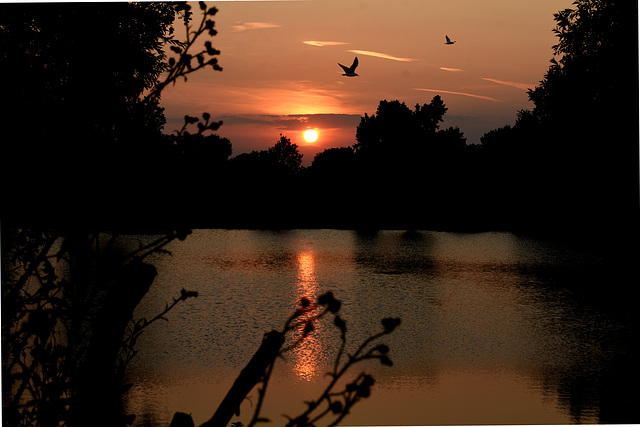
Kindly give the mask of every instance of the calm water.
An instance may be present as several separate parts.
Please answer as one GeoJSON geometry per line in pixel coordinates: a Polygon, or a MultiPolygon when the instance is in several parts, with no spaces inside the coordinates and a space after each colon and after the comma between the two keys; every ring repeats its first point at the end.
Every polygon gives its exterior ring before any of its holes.
{"type": "MultiPolygon", "coordinates": [[[[301,297],[331,290],[344,303],[341,310],[353,345],[380,329],[380,318],[402,317],[402,325],[386,339],[394,365],[392,369],[375,362],[359,366],[377,379],[371,397],[357,404],[345,424],[385,425],[472,424],[529,424],[598,423],[607,383],[607,373],[624,350],[617,341],[625,327],[616,317],[582,302],[554,271],[602,262],[599,258],[569,251],[559,246],[502,233],[466,234],[386,231],[365,235],[350,231],[300,230],[290,232],[197,230],[186,241],[171,245],[172,256],[160,255],[153,261],[160,271],[153,288],[136,312],[136,317],[156,315],[183,288],[199,291],[200,297],[186,301],[169,314],[170,322],[156,324],[139,339],[139,351],[130,368],[130,380],[135,384],[129,394],[129,410],[137,414],[137,425],[168,425],[174,411],[191,413],[197,425],[207,420],[260,343],[264,332],[281,328],[301,297]]],[[[281,414],[298,415],[304,407],[303,401],[313,398],[325,383],[337,342],[336,329],[329,324],[319,328],[301,348],[277,363],[263,413],[278,425],[286,420],[281,414]]],[[[243,404],[238,419],[246,424],[252,414],[255,394],[243,404]]]]}

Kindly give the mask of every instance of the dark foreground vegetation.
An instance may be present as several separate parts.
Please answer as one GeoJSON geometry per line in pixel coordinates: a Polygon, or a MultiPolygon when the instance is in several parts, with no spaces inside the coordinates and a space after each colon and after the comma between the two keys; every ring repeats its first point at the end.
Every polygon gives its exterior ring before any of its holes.
{"type": "MultiPolygon", "coordinates": [[[[136,336],[158,318],[132,322],[133,312],[156,276],[155,267],[144,261],[149,254],[163,251],[168,242],[186,239],[192,227],[228,227],[275,228],[316,227],[475,230],[499,229],[538,232],[605,232],[637,243],[638,215],[637,12],[632,1],[579,0],[575,9],[557,13],[557,55],[540,85],[529,93],[535,108],[518,113],[516,123],[487,133],[479,146],[467,145],[461,130],[439,128],[447,109],[440,96],[412,108],[399,101],[381,101],[375,113],[361,117],[354,146],[327,150],[317,155],[309,168],[303,168],[297,147],[283,134],[270,149],[232,157],[232,142],[214,134],[221,124],[205,112],[199,117],[185,116],[185,127],[172,135],[163,134],[164,117],[160,102],[163,87],[187,79],[192,72],[222,71],[217,59],[220,52],[207,40],[202,51],[195,51],[194,39],[215,37],[213,17],[217,11],[200,2],[196,12],[185,4],[164,3],[54,4],[4,4],[0,6],[0,68],[4,85],[2,100],[1,180],[2,260],[3,425],[124,425],[133,419],[117,409],[126,387],[121,380],[127,362],[135,353],[136,336]],[[119,232],[158,232],[158,239],[136,248],[122,247],[119,232]],[[172,25],[177,16],[189,29],[186,41],[175,39],[172,25]]],[[[330,293],[319,299],[303,299],[283,331],[270,333],[256,355],[258,370],[220,407],[225,416],[206,425],[225,425],[247,386],[264,391],[275,356],[289,347],[281,341],[283,333],[296,330],[302,339],[313,331],[313,321],[331,313],[341,336],[334,378],[342,375],[340,357],[344,355],[344,325],[337,314],[340,305],[330,293]]],[[[308,412],[291,418],[290,426],[314,424],[319,414],[341,420],[358,399],[368,397],[373,378],[361,373],[340,391],[310,403],[308,412]]],[[[345,363],[373,358],[390,365],[386,346],[367,347],[368,341],[345,363]]],[[[385,318],[382,330],[372,340],[392,331],[399,321],[385,318]]],[[[169,307],[196,295],[184,289],[169,307]]],[[[176,423],[189,426],[189,419],[179,414],[176,423]]]]}

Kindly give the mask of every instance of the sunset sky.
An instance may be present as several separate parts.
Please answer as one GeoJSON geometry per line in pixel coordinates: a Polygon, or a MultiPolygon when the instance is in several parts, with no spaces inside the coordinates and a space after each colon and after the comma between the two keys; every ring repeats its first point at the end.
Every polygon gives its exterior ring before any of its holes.
{"type": "Polygon", "coordinates": [[[205,111],[224,123],[217,133],[232,140],[233,155],[274,146],[281,132],[299,146],[306,165],[310,164],[315,154],[327,148],[353,145],[360,117],[365,113],[374,114],[380,100],[400,100],[412,108],[417,103],[427,103],[439,93],[448,108],[443,126],[457,126],[464,132],[468,143],[477,143],[485,132],[514,122],[518,110],[532,107],[526,92],[543,78],[553,54],[551,47],[555,42],[553,13],[571,6],[572,0],[408,0],[393,2],[374,0],[311,0],[307,1],[235,1],[207,2],[220,10],[215,18],[218,35],[213,38],[212,45],[221,51],[219,59],[223,72],[203,71],[190,75],[187,83],[181,82],[163,91],[162,102],[168,122],[164,130],[170,132],[181,127],[184,114],[199,115],[205,111]],[[343,77],[338,62],[350,66],[355,56],[359,58],[358,77],[343,77]],[[319,137],[314,143],[305,142],[303,132],[310,128],[317,129],[319,137]],[[445,34],[457,43],[445,46],[445,34]]]}

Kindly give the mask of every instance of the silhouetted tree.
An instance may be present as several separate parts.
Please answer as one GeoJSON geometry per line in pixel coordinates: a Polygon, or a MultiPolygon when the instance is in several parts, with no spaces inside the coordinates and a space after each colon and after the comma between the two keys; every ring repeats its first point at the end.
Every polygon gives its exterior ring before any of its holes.
{"type": "Polygon", "coordinates": [[[275,145],[266,150],[257,151],[253,151],[249,153],[243,153],[231,159],[231,166],[235,177],[240,179],[244,177],[249,181],[258,179],[265,185],[273,180],[277,181],[286,178],[292,178],[301,171],[302,155],[299,151],[296,144],[291,143],[290,139],[281,134],[279,139],[275,145]]]}
{"type": "Polygon", "coordinates": [[[555,14],[556,27],[554,31],[558,38],[558,43],[552,47],[558,59],[552,59],[552,64],[544,78],[536,88],[529,91],[531,100],[535,103],[534,115],[543,124],[562,127],[569,123],[580,123],[586,125],[590,132],[603,126],[611,127],[606,118],[613,112],[621,118],[637,119],[637,103],[629,101],[628,93],[637,93],[638,76],[637,61],[637,6],[633,3],[617,0],[577,0],[573,9],[565,9],[555,14]]]}
{"type": "Polygon", "coordinates": [[[556,56],[540,84],[528,93],[535,106],[532,111],[520,111],[515,126],[485,135],[482,142],[491,158],[503,157],[504,163],[512,162],[520,168],[513,174],[504,169],[504,175],[514,176],[513,193],[517,195],[525,226],[565,230],[604,224],[637,228],[638,206],[638,122],[637,97],[631,100],[627,94],[638,94],[637,5],[622,1],[577,0],[573,9],[566,9],[554,15],[558,42],[553,48],[556,56]]]}
{"type": "MultiPolygon", "coordinates": [[[[436,95],[429,104],[417,105],[412,112],[405,104],[398,101],[380,101],[376,114],[370,116],[365,113],[356,131],[356,143],[353,148],[358,156],[381,156],[397,158],[410,158],[418,151],[427,152],[437,147],[438,143],[435,137],[447,109],[440,96],[436,95]]],[[[460,133],[460,140],[464,146],[464,139],[460,133]]],[[[445,141],[446,137],[439,140],[445,141]]],[[[449,141],[455,144],[455,141],[449,141]]]]}
{"type": "Polygon", "coordinates": [[[167,194],[179,195],[179,202],[167,208],[164,215],[180,221],[189,221],[189,226],[204,226],[203,218],[211,218],[212,210],[220,211],[221,197],[226,190],[224,184],[228,170],[228,160],[232,153],[232,145],[230,140],[213,133],[222,125],[222,121],[211,121],[211,116],[205,112],[201,118],[185,115],[184,126],[172,135],[165,135],[160,143],[148,151],[148,157],[153,158],[151,163],[157,165],[160,172],[154,181],[155,185],[152,191],[156,193],[156,198],[161,199],[167,194]]]}
{"type": "Polygon", "coordinates": [[[354,208],[354,203],[358,198],[357,194],[360,190],[362,178],[358,171],[353,147],[339,147],[337,148],[330,148],[316,154],[310,167],[306,168],[303,179],[305,210],[311,214],[308,218],[310,227],[341,227],[350,226],[357,227],[357,225],[348,225],[353,221],[350,217],[354,208]]]}
{"type": "Polygon", "coordinates": [[[176,135],[166,136],[168,146],[164,154],[168,155],[167,166],[177,166],[178,172],[187,176],[186,181],[190,179],[188,175],[202,173],[215,173],[221,171],[232,153],[232,145],[230,140],[213,133],[222,125],[222,121],[212,122],[210,114],[204,112],[202,123],[198,117],[185,116],[183,129],[176,131],[176,135]],[[188,129],[189,125],[196,124],[197,132],[192,134],[188,129]]]}
{"type": "Polygon", "coordinates": [[[10,213],[17,218],[42,219],[37,212],[43,206],[56,207],[46,215],[56,223],[69,218],[73,224],[111,209],[111,204],[105,206],[104,200],[122,200],[125,210],[142,197],[151,202],[141,184],[155,169],[148,160],[158,148],[165,120],[159,102],[159,78],[163,72],[178,77],[205,66],[219,70],[215,56],[220,52],[212,48],[193,55],[193,39],[206,32],[215,33],[212,20],[206,18],[215,15],[216,8],[204,9],[200,27],[188,32],[188,41],[175,40],[172,26],[177,13],[189,25],[192,13],[188,4],[164,3],[104,3],[34,4],[24,3],[0,5],[0,37],[2,45],[0,63],[3,81],[7,83],[3,96],[3,120],[6,124],[2,147],[2,179],[8,186],[5,198],[12,200],[10,213]],[[167,43],[178,56],[167,59],[164,49],[167,43]],[[33,188],[38,197],[34,198],[23,188],[33,188]],[[50,185],[60,191],[35,190],[50,185]]]}
{"type": "Polygon", "coordinates": [[[467,174],[465,157],[466,141],[461,131],[455,127],[440,131],[439,127],[447,110],[440,96],[435,96],[429,104],[418,105],[412,110],[399,101],[381,101],[375,115],[364,114],[357,129],[354,149],[359,176],[358,185],[360,211],[358,216],[385,223],[387,227],[414,228],[421,224],[441,225],[445,217],[450,221],[459,218],[460,202],[464,200],[467,187],[461,187],[466,181],[467,174]]]}
{"type": "Polygon", "coordinates": [[[135,138],[159,137],[164,118],[156,99],[140,102],[140,95],[155,84],[155,80],[164,69],[163,43],[171,37],[168,33],[174,18],[175,5],[166,3],[113,3],[101,5],[75,4],[3,4],[0,8],[0,31],[3,42],[2,57],[3,81],[9,82],[4,97],[7,110],[3,117],[11,126],[8,137],[11,151],[2,158],[29,162],[25,166],[33,170],[28,176],[18,176],[22,183],[29,183],[34,175],[36,179],[58,178],[70,168],[74,171],[87,172],[95,167],[105,149],[135,138]]]}
{"type": "Polygon", "coordinates": [[[230,140],[215,134],[205,136],[203,135],[189,135],[175,142],[175,150],[179,155],[179,159],[185,166],[192,165],[192,167],[215,168],[215,164],[224,164],[232,153],[232,146],[230,140]]]}
{"type": "Polygon", "coordinates": [[[370,116],[366,113],[361,119],[356,132],[357,141],[354,145],[354,150],[358,156],[375,156],[393,153],[397,153],[420,137],[418,123],[413,120],[412,112],[405,104],[398,101],[391,101],[381,100],[375,114],[370,116]]]}
{"type": "Polygon", "coordinates": [[[300,191],[302,183],[302,156],[296,144],[291,143],[290,139],[281,134],[277,142],[271,147],[266,150],[243,153],[230,159],[228,166],[228,188],[225,192],[228,201],[222,214],[225,224],[234,226],[247,227],[282,227],[289,228],[293,226],[296,216],[292,214],[300,200],[300,191]],[[260,215],[256,215],[257,211],[261,211],[260,215]]]}
{"type": "Polygon", "coordinates": [[[417,103],[415,107],[414,115],[423,131],[428,134],[436,132],[439,128],[439,123],[443,121],[443,118],[448,109],[446,107],[440,96],[436,94],[429,104],[424,104],[421,106],[417,103]]]}
{"type": "Polygon", "coordinates": [[[278,166],[287,174],[294,175],[300,171],[302,162],[302,155],[298,150],[298,145],[291,143],[290,139],[281,134],[277,143],[272,147],[267,150],[270,157],[271,155],[278,166]]]}
{"type": "Polygon", "coordinates": [[[326,175],[336,174],[353,168],[354,152],[351,147],[339,147],[337,148],[330,148],[316,154],[314,157],[311,167],[315,173],[326,175]]]}

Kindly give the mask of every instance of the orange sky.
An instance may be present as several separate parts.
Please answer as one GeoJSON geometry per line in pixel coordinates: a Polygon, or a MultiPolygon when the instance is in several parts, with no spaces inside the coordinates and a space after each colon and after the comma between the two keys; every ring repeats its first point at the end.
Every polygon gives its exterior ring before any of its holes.
{"type": "Polygon", "coordinates": [[[572,0],[408,0],[392,2],[377,0],[311,0],[307,1],[228,1],[209,3],[220,9],[215,18],[218,35],[213,38],[213,46],[222,51],[219,60],[223,72],[201,71],[191,75],[187,83],[180,82],[164,91],[162,101],[168,121],[166,132],[179,128],[184,114],[198,115],[205,111],[224,123],[217,133],[231,139],[234,154],[271,147],[282,133],[299,145],[306,165],[310,163],[315,153],[331,147],[353,145],[360,116],[375,113],[379,100],[401,100],[411,107],[418,103],[427,103],[439,93],[448,108],[443,126],[459,126],[470,143],[477,143],[485,132],[514,122],[518,109],[532,108],[525,91],[543,78],[552,57],[551,45],[555,44],[553,13],[571,6],[572,0]],[[357,54],[359,60],[358,77],[343,77],[338,62],[349,66],[357,54]],[[320,137],[312,145],[301,138],[306,128],[317,128],[320,137]],[[457,42],[453,45],[444,45],[445,34],[457,42]]]}

